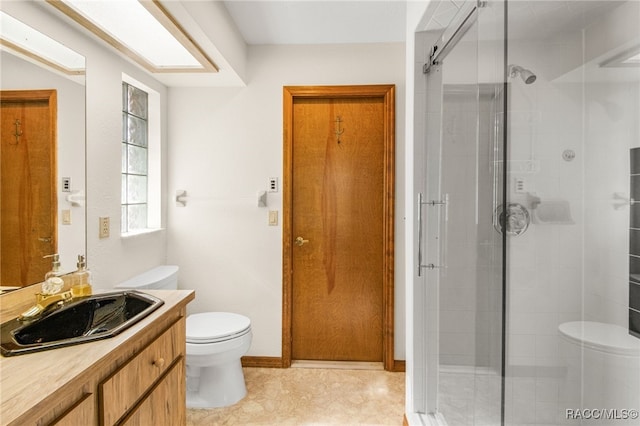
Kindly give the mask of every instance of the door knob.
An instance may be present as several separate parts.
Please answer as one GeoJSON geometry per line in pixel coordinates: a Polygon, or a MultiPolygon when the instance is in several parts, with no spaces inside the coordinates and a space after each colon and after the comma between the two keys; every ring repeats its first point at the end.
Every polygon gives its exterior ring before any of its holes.
{"type": "Polygon", "coordinates": [[[309,242],[309,240],[304,239],[300,236],[295,239],[295,244],[299,246],[305,245],[304,244],[309,242]]]}

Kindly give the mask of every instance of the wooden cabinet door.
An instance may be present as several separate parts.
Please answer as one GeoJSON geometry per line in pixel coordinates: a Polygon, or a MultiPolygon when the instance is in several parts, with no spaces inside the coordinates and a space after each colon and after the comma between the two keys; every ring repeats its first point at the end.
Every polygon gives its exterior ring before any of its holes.
{"type": "Polygon", "coordinates": [[[121,424],[128,426],[140,426],[157,425],[178,426],[186,424],[186,378],[184,357],[175,363],[163,379],[156,385],[148,396],[134,410],[121,424]]]}
{"type": "Polygon", "coordinates": [[[53,426],[75,426],[84,425],[88,426],[96,424],[96,420],[95,401],[94,394],[85,394],[81,400],[65,413],[50,424],[53,426]]]}
{"type": "Polygon", "coordinates": [[[125,364],[99,386],[100,392],[100,402],[102,409],[102,420],[105,425],[117,424],[120,419],[136,406],[137,402],[165,373],[176,359],[183,356],[185,349],[184,343],[186,339],[185,335],[186,331],[185,319],[181,318],[177,322],[137,355],[125,364]]]}

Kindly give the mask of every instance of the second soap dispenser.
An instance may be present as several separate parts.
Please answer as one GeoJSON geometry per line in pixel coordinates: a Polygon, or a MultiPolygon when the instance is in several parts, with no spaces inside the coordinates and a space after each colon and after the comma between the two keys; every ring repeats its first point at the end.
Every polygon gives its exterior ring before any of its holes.
{"type": "Polygon", "coordinates": [[[44,281],[41,286],[43,296],[44,295],[51,295],[59,293],[64,287],[64,282],[62,278],[63,273],[60,269],[60,265],[61,266],[58,254],[43,256],[47,258],[51,257],[53,259],[51,272],[50,271],[45,274],[44,281]]]}
{"type": "Polygon", "coordinates": [[[88,296],[92,294],[91,279],[91,273],[86,267],[85,255],[78,255],[77,270],[72,274],[71,281],[71,288],[72,296],[75,297],[88,296]]]}

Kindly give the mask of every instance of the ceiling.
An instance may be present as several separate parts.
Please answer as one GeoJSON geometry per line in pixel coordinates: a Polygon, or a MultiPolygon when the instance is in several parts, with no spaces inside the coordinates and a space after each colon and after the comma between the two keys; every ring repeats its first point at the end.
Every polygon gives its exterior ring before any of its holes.
{"type": "Polygon", "coordinates": [[[406,1],[402,0],[325,0],[263,1],[225,0],[225,5],[247,44],[253,45],[270,44],[318,44],[405,42],[406,1]]]}

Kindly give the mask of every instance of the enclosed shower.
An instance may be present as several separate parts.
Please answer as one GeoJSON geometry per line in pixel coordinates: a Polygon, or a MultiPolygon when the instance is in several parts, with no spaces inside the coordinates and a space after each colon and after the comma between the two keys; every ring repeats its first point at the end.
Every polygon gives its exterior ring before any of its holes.
{"type": "Polygon", "coordinates": [[[413,343],[409,406],[424,425],[640,425],[640,110],[640,1],[524,0],[470,1],[431,1],[415,37],[416,65],[413,188],[413,343]]]}

